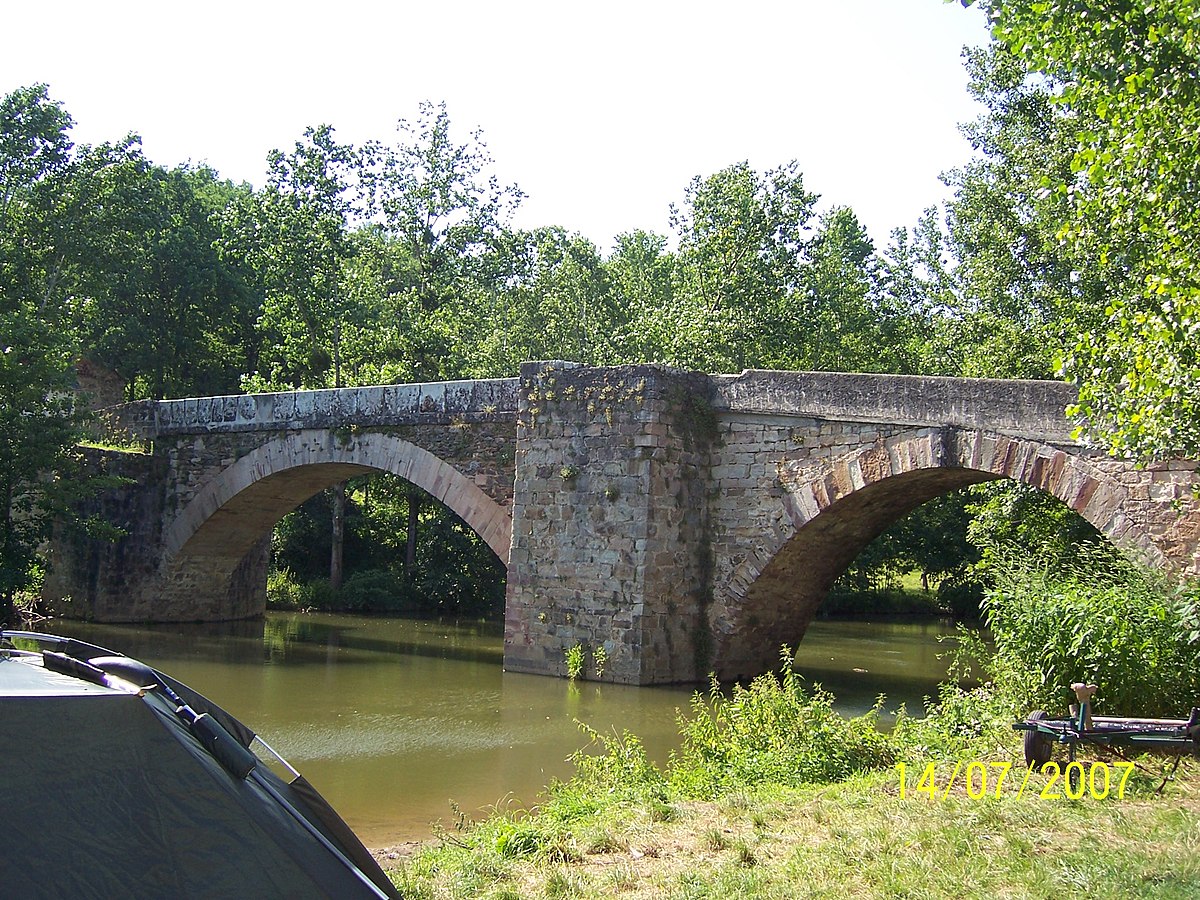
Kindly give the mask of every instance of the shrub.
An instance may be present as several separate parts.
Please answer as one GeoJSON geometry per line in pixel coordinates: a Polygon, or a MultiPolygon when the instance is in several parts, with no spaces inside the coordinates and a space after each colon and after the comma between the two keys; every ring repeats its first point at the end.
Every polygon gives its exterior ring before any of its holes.
{"type": "Polygon", "coordinates": [[[1053,571],[1012,555],[994,565],[996,583],[984,602],[985,615],[995,642],[995,657],[990,667],[992,677],[1003,692],[1025,699],[1027,706],[1063,714],[1071,701],[1070,683],[1080,681],[1097,683],[1096,709],[1108,715],[1178,716],[1197,703],[1200,696],[1200,629],[1196,598],[1156,574],[1105,548],[1084,548],[1074,562],[1053,571]]]}
{"type": "Polygon", "coordinates": [[[268,572],[267,582],[267,607],[271,609],[294,610],[314,609],[329,610],[336,608],[334,593],[328,579],[320,579],[306,583],[297,582],[288,568],[268,572]]]}
{"type": "Polygon", "coordinates": [[[786,646],[782,649],[780,675],[767,674],[754,679],[748,686],[736,685],[727,697],[714,679],[707,697],[698,693],[692,700],[690,715],[680,715],[681,750],[670,761],[672,783],[689,796],[712,797],[730,790],[764,784],[792,786],[804,783],[835,781],[861,771],[889,766],[897,756],[891,739],[876,728],[877,710],[848,720],[833,710],[833,696],[818,686],[808,690],[794,670],[791,651],[786,646]]]}
{"type": "Polygon", "coordinates": [[[304,599],[305,588],[294,580],[291,570],[285,568],[268,572],[266,592],[267,596],[267,608],[272,609],[295,610],[305,607],[304,599]]]}
{"type": "Polygon", "coordinates": [[[552,783],[550,790],[551,797],[550,814],[564,821],[568,821],[621,802],[663,804],[671,799],[667,779],[649,758],[641,741],[629,732],[607,736],[581,723],[580,728],[590,739],[589,746],[572,754],[570,758],[576,773],[570,781],[552,783]]]}
{"type": "Polygon", "coordinates": [[[407,600],[403,580],[394,573],[384,570],[370,570],[357,573],[348,579],[337,594],[336,602],[339,607],[345,610],[358,612],[369,611],[389,612],[410,609],[411,605],[407,600]]]}

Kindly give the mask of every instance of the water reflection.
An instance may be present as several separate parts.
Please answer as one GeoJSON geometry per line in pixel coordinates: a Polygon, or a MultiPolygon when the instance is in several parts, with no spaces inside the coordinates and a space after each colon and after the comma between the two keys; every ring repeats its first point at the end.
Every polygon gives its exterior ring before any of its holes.
{"type": "MultiPolygon", "coordinates": [[[[79,638],[140,658],[194,687],[255,729],[319,788],[370,847],[429,835],[431,822],[451,819],[451,800],[471,815],[497,804],[531,804],[551,778],[569,777],[568,756],[588,743],[577,721],[604,732],[629,730],[641,737],[651,757],[662,763],[676,744],[676,710],[689,704],[693,686],[633,688],[502,672],[502,628],[490,623],[450,623],[328,615],[271,614],[264,622],[214,625],[105,626],[71,622],[48,622],[46,630],[79,638]]],[[[946,672],[938,637],[951,631],[946,625],[815,622],[796,654],[801,673],[836,693],[838,709],[850,715],[871,708],[878,692],[887,690],[889,710],[904,702],[915,710],[946,672]]]]}

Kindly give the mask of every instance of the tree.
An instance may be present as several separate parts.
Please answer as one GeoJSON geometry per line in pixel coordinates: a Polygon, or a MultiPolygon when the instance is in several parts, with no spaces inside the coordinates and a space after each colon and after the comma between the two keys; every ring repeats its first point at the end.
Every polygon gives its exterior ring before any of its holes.
{"type": "Polygon", "coordinates": [[[1200,242],[1200,90],[1196,75],[1200,51],[1200,0],[986,0],[993,36],[1022,61],[1027,71],[1048,79],[1062,108],[1080,117],[1069,175],[1048,172],[1044,186],[1063,200],[1065,211],[1058,234],[1067,245],[1091,250],[1130,273],[1131,290],[1114,289],[1106,299],[1104,324],[1085,332],[1063,360],[1062,372],[1080,386],[1079,412],[1086,416],[1088,430],[1114,452],[1144,458],[1177,452],[1200,456],[1200,259],[1194,250],[1200,242]]]}
{"type": "Polygon", "coordinates": [[[49,100],[47,85],[40,84],[15,90],[0,101],[0,240],[4,251],[0,261],[1,284],[11,304],[18,296],[41,307],[52,306],[55,290],[69,259],[65,244],[68,233],[56,215],[56,194],[71,163],[73,146],[68,133],[74,122],[59,103],[49,100]]]}
{"type": "Polygon", "coordinates": [[[625,325],[626,312],[613,300],[603,262],[593,244],[579,235],[571,235],[558,226],[512,233],[503,242],[508,262],[506,277],[491,288],[495,300],[487,314],[476,319],[473,326],[481,338],[477,354],[479,362],[471,367],[470,374],[498,376],[515,373],[522,359],[561,359],[592,365],[609,365],[618,361],[613,335],[625,325]]]}
{"type": "Polygon", "coordinates": [[[241,198],[222,213],[221,222],[225,257],[240,260],[251,269],[265,290],[259,327],[264,341],[259,370],[247,384],[255,389],[304,388],[342,386],[341,330],[355,315],[342,288],[343,267],[356,251],[349,232],[356,215],[354,191],[360,171],[360,156],[353,147],[336,142],[332,126],[309,127],[290,153],[273,150],[268,157],[268,185],[259,193],[241,198]]]}
{"type": "Polygon", "coordinates": [[[817,195],[806,191],[797,163],[793,162],[760,174],[743,161],[704,179],[696,176],[686,189],[684,206],[672,208],[671,223],[679,237],[675,298],[677,305],[669,361],[684,366],[732,372],[751,365],[760,365],[796,341],[798,322],[787,311],[803,284],[802,272],[817,195]]]}
{"type": "Polygon", "coordinates": [[[1063,197],[1045,189],[1046,179],[1070,179],[1076,134],[1084,118],[1057,105],[1048,82],[1028,77],[1023,65],[1003,46],[994,44],[988,48],[967,50],[965,55],[971,93],[987,111],[962,129],[977,153],[971,162],[945,177],[956,193],[947,210],[948,233],[947,248],[955,258],[953,277],[957,298],[953,321],[956,356],[962,360],[959,374],[980,377],[1054,378],[1058,360],[1078,333],[1098,326],[1106,294],[1125,289],[1128,274],[1115,264],[1102,262],[1098,248],[1066,244],[1059,239],[1060,224],[1070,213],[1063,197]]]}
{"type": "Polygon", "coordinates": [[[640,230],[617,235],[615,247],[604,265],[614,304],[625,311],[624,321],[613,336],[617,358],[623,362],[651,362],[668,360],[673,337],[672,313],[676,306],[675,293],[675,255],[667,250],[667,237],[640,230]]]}
{"type": "Polygon", "coordinates": [[[105,145],[82,158],[80,197],[87,197],[91,231],[103,238],[81,275],[82,296],[74,313],[86,354],[124,376],[132,399],[234,392],[244,357],[231,343],[243,339],[250,312],[246,304],[244,283],[217,252],[218,230],[212,219],[214,202],[223,200],[211,183],[216,173],[178,168],[170,171],[148,163],[135,139],[117,147],[105,145]],[[209,189],[208,198],[197,189],[209,189]]]}
{"type": "Polygon", "coordinates": [[[44,84],[11,92],[0,101],[0,621],[13,623],[15,593],[29,587],[36,575],[37,545],[46,537],[65,486],[54,469],[65,469],[70,451],[78,437],[80,422],[71,388],[74,349],[63,323],[59,287],[70,267],[69,239],[71,223],[62,221],[59,202],[71,165],[70,118],[58,103],[50,100],[44,84]]]}
{"type": "Polygon", "coordinates": [[[910,315],[877,290],[879,271],[874,244],[852,210],[847,207],[836,207],[821,216],[815,233],[808,246],[801,291],[797,292],[785,316],[794,334],[760,363],[772,368],[833,371],[903,372],[894,333],[901,317],[910,315]]]}
{"type": "Polygon", "coordinates": [[[63,479],[70,474],[71,453],[80,436],[82,419],[72,391],[73,361],[71,345],[57,334],[47,331],[36,315],[35,305],[7,295],[0,297],[0,397],[0,622],[13,623],[13,604],[16,593],[31,586],[36,576],[39,544],[48,536],[55,516],[63,513],[70,485],[63,479]]]}
{"type": "Polygon", "coordinates": [[[395,322],[390,330],[397,343],[396,352],[408,357],[412,377],[426,379],[454,377],[461,373],[447,363],[465,361],[459,342],[459,329],[464,318],[471,320],[481,298],[495,295],[496,279],[504,277],[503,244],[508,219],[525,195],[515,186],[501,186],[495,176],[488,173],[492,160],[478,130],[464,143],[455,143],[445,103],[422,102],[415,121],[399,120],[400,140],[392,146],[374,142],[365,148],[364,182],[371,218],[381,235],[392,244],[394,288],[388,295],[395,322]]]}

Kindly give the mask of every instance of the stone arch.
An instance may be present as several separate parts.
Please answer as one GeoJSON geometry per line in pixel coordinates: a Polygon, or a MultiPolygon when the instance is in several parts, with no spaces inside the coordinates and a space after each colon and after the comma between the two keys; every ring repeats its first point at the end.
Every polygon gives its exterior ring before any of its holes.
{"type": "Polygon", "coordinates": [[[353,435],[346,439],[328,430],[307,430],[290,433],[249,452],[205,485],[171,522],[164,534],[164,558],[169,561],[194,557],[241,560],[280,517],[320,490],[352,476],[373,471],[393,473],[424,489],[454,512],[483,539],[503,563],[508,564],[512,524],[510,512],[490,498],[471,479],[431,453],[396,436],[383,433],[353,435]]]}
{"type": "Polygon", "coordinates": [[[1153,565],[1167,564],[1150,528],[1129,516],[1129,489],[1078,453],[1033,440],[952,428],[930,428],[905,431],[829,461],[784,461],[779,465],[783,525],[767,544],[748,554],[730,578],[725,595],[712,611],[715,670],[721,678],[750,677],[775,666],[780,642],[798,642],[834,580],[848,567],[867,544],[895,522],[936,496],[976,483],[1007,478],[1045,490],[1070,506],[1119,546],[1139,554],[1153,565]]]}

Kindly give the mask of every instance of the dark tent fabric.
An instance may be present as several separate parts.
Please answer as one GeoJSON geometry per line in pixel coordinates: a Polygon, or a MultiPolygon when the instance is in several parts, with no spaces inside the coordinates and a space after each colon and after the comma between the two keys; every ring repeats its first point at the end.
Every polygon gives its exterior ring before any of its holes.
{"type": "MultiPolygon", "coordinates": [[[[346,825],[305,782],[289,785],[260,763],[244,778],[231,773],[197,738],[162,689],[134,693],[125,686],[90,682],[47,668],[41,655],[0,653],[0,781],[6,824],[0,831],[0,882],[5,896],[118,898],[333,897],[397,897],[398,893],[346,825]]],[[[189,690],[184,703],[216,710],[189,690]]],[[[221,716],[239,727],[238,741],[252,733],[222,711],[221,716]]]]}

